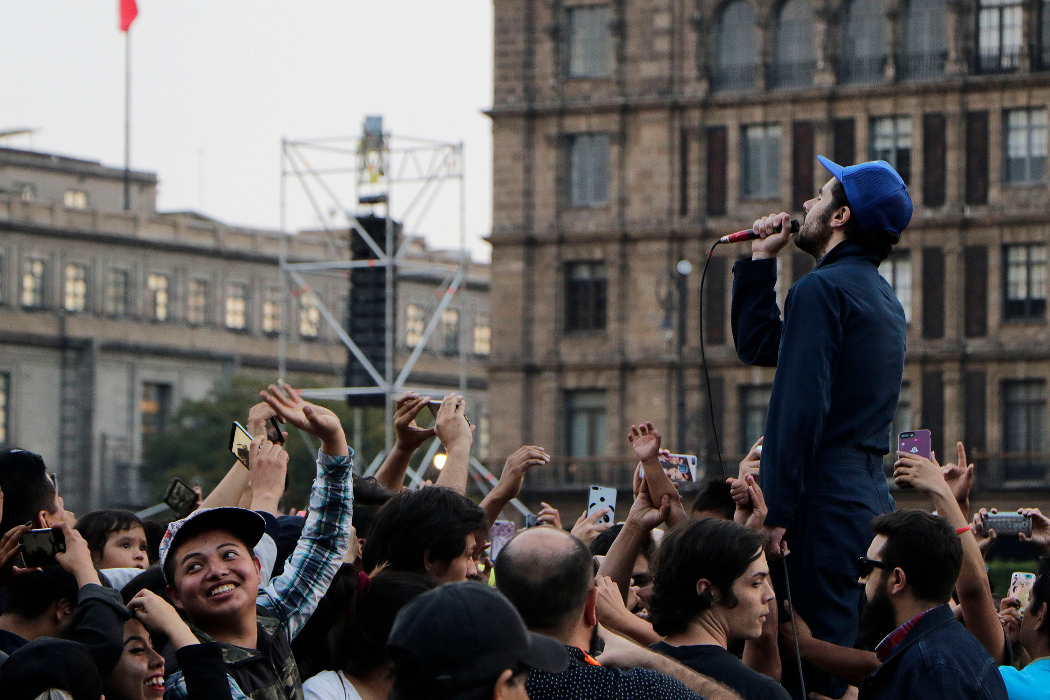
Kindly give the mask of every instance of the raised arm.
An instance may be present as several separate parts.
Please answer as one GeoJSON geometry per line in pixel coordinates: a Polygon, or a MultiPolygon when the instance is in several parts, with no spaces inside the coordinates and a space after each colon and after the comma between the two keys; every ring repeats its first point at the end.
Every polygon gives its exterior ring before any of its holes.
{"type": "Polygon", "coordinates": [[[659,460],[662,437],[650,421],[638,426],[632,425],[627,438],[643,467],[644,477],[652,503],[661,503],[666,495],[671,505],[667,517],[667,523],[670,528],[687,519],[678,490],[668,476],[659,460]]]}
{"type": "Polygon", "coordinates": [[[465,418],[465,398],[456,394],[450,394],[444,398],[435,420],[435,430],[446,451],[447,459],[434,485],[447,487],[465,495],[469,471],[469,464],[474,428],[465,418]]]}
{"type": "Polygon", "coordinates": [[[480,504],[491,526],[498,518],[504,507],[519,494],[522,487],[525,474],[532,467],[548,464],[551,458],[543,447],[532,445],[526,445],[519,448],[507,458],[504,467],[497,484],[485,497],[480,504]]]}
{"type": "Polygon", "coordinates": [[[609,576],[617,586],[624,601],[628,598],[633,567],[639,553],[654,529],[664,522],[671,508],[670,498],[665,495],[659,508],[655,507],[650,499],[646,483],[643,481],[638,495],[633,503],[626,520],[602,562],[598,572],[598,576],[609,576]]]}
{"type": "Polygon", "coordinates": [[[414,392],[410,392],[397,400],[393,420],[396,437],[396,442],[375,475],[376,482],[392,493],[398,493],[403,487],[410,460],[417,449],[427,440],[435,436],[435,427],[421,428],[416,425],[416,418],[421,410],[430,402],[430,396],[420,396],[414,392]]]}

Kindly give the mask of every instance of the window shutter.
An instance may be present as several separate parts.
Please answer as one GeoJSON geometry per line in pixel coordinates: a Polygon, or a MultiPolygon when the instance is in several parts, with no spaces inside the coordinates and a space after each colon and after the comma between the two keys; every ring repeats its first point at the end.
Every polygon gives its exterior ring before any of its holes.
{"type": "Polygon", "coordinates": [[[941,113],[932,113],[923,115],[923,204],[928,207],[939,207],[945,203],[946,188],[945,181],[946,159],[946,122],[945,115],[941,113]]]}
{"type": "Polygon", "coordinates": [[[969,450],[983,451],[986,447],[986,375],[984,371],[970,370],[965,372],[963,391],[965,408],[964,425],[964,443],[969,450]]]}
{"type": "Polygon", "coordinates": [[[944,454],[942,449],[944,416],[944,389],[942,371],[924,371],[922,375],[921,398],[922,403],[921,414],[921,427],[931,431],[931,443],[934,450],[939,454],[944,454]]]}
{"type": "Polygon", "coordinates": [[[964,332],[966,337],[983,337],[987,335],[988,291],[988,251],[986,246],[966,246],[964,252],[964,288],[965,310],[964,332]]]}
{"type": "Polygon", "coordinates": [[[814,189],[814,169],[815,159],[814,136],[814,125],[809,122],[795,122],[792,127],[792,206],[797,210],[801,210],[805,202],[813,197],[814,189]]]}
{"type": "Polygon", "coordinates": [[[713,345],[720,345],[726,343],[726,297],[725,292],[727,285],[727,260],[723,257],[714,256],[709,260],[707,272],[708,278],[705,285],[703,302],[704,310],[704,342],[713,345]]]}
{"type": "Polygon", "coordinates": [[[727,163],[728,151],[727,128],[723,126],[707,128],[707,159],[706,210],[709,215],[718,216],[726,214],[727,208],[727,163]]]}
{"type": "Polygon", "coordinates": [[[966,113],[966,183],[965,200],[966,204],[979,205],[987,204],[988,198],[989,176],[989,117],[987,111],[974,111],[966,113]]]}
{"type": "Polygon", "coordinates": [[[833,161],[839,165],[846,166],[854,164],[856,157],[855,132],[855,119],[835,119],[833,126],[833,161]]]}
{"type": "Polygon", "coordinates": [[[939,247],[928,247],[923,249],[922,266],[923,312],[922,328],[923,337],[934,339],[944,337],[945,294],[945,285],[944,272],[945,266],[943,249],[939,247]]]}

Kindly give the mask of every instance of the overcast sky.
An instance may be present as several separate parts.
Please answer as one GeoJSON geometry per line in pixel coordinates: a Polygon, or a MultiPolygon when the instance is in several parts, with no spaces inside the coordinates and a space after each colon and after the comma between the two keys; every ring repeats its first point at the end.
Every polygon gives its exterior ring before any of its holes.
{"type": "MultiPolygon", "coordinates": [[[[383,114],[386,130],[396,135],[465,143],[466,234],[474,257],[488,259],[488,246],[479,239],[489,231],[491,216],[491,129],[482,111],[490,106],[492,90],[492,2],[483,0],[138,0],[139,16],[132,27],[132,167],[158,173],[160,210],[197,210],[230,224],[277,228],[280,224],[280,140],[359,135],[365,114],[383,114]]],[[[39,130],[30,137],[0,139],[0,145],[54,152],[119,166],[123,164],[124,36],[118,29],[118,0],[48,0],[5,3],[0,31],[0,131],[24,126],[39,130]]],[[[406,218],[435,247],[457,247],[460,227],[458,188],[450,179],[429,208],[418,205],[406,218]]],[[[289,182],[289,229],[316,226],[319,222],[297,183],[289,182]]],[[[398,217],[417,192],[394,188],[392,208],[398,217]]],[[[336,182],[341,201],[352,204],[352,192],[346,182],[336,182]]]]}

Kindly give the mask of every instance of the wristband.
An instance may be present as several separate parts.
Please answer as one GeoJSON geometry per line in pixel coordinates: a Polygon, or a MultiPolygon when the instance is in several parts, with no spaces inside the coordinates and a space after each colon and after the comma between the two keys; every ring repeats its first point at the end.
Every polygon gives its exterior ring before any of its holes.
{"type": "Polygon", "coordinates": [[[961,535],[962,534],[966,532],[971,531],[971,527],[972,526],[969,525],[962,527],[956,529],[956,533],[961,535]]]}

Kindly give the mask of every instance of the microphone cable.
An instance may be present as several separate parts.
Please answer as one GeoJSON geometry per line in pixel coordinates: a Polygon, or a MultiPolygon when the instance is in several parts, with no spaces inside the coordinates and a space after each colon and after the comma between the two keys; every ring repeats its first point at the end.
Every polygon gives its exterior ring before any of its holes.
{"type": "MultiPolygon", "coordinates": [[[[724,466],[717,426],[715,419],[709,372],[706,357],[703,307],[705,298],[704,292],[707,270],[716,248],[723,240],[717,239],[708,251],[701,275],[698,306],[701,362],[705,379],[705,388],[708,399],[711,429],[714,439],[719,466],[724,480],[728,478],[724,466]]],[[[794,617],[794,606],[792,598],[787,565],[785,556],[781,557],[784,573],[785,589],[789,612],[790,620],[794,641],[798,673],[803,698],[808,697],[803,673],[799,642],[794,617]]]]}

